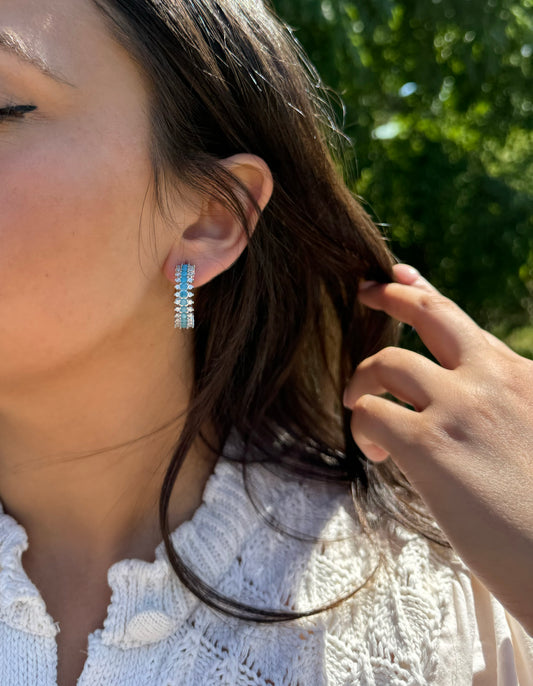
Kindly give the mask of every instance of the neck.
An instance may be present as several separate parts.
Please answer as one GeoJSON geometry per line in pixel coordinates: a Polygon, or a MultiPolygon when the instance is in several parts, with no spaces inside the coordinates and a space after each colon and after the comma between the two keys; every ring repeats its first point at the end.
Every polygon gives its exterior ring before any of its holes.
{"type": "MultiPolygon", "coordinates": [[[[11,386],[9,394],[0,388],[0,498],[6,512],[14,517],[27,531],[29,540],[28,557],[79,564],[79,568],[106,567],[125,556],[151,560],[161,538],[158,517],[158,498],[165,472],[181,431],[191,388],[191,352],[183,341],[180,349],[175,341],[160,355],[146,354],[146,348],[138,343],[126,356],[122,347],[114,346],[121,354],[113,355],[109,348],[80,365],[71,364],[62,371],[36,378],[22,386],[11,386]],[[169,349],[175,354],[169,365],[169,349]]],[[[171,530],[190,517],[200,503],[204,485],[218,457],[200,440],[189,451],[173,491],[169,511],[171,530]]]]}

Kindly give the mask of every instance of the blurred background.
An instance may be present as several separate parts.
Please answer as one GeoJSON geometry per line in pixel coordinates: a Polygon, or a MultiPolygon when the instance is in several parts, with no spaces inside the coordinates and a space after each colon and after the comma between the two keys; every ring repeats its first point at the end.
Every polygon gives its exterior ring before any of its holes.
{"type": "Polygon", "coordinates": [[[414,265],[444,293],[456,301],[470,316],[521,354],[533,358],[533,0],[272,0],[271,4],[309,55],[328,90],[338,123],[353,145],[346,145],[345,179],[389,240],[392,251],[401,260],[414,265]]]}

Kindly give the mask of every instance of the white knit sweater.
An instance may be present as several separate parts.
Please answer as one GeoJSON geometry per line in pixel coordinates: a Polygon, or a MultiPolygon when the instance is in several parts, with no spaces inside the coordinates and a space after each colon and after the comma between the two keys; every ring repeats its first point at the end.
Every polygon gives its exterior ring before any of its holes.
{"type": "MultiPolygon", "coordinates": [[[[376,686],[417,685],[460,686],[533,686],[533,640],[473,576],[458,557],[395,524],[384,522],[373,541],[362,536],[353,516],[353,506],[344,488],[279,476],[270,467],[256,464],[247,469],[250,494],[244,488],[241,466],[221,457],[205,488],[203,502],[190,521],[184,523],[173,532],[173,543],[203,579],[222,592],[257,607],[311,609],[335,600],[365,582],[383,555],[381,564],[367,585],[334,610],[290,623],[262,624],[240,621],[210,610],[179,582],[167,561],[162,542],[157,548],[154,563],[131,559],[114,563],[107,574],[112,596],[104,626],[89,636],[87,658],[78,686],[376,686]],[[276,519],[287,529],[337,541],[326,543],[301,541],[266,524],[263,517],[276,519]]],[[[40,593],[21,567],[21,556],[28,544],[25,530],[0,508],[0,686],[52,686],[56,684],[57,656],[55,637],[60,628],[48,613],[40,593]]]]}

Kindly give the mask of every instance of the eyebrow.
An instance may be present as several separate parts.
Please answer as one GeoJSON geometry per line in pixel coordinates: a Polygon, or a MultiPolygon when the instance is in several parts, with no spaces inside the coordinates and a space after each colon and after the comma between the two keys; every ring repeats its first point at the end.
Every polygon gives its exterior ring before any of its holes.
{"type": "Polygon", "coordinates": [[[4,31],[0,31],[0,51],[4,52],[8,52],[14,55],[26,63],[31,65],[39,70],[43,74],[64,85],[76,88],[76,86],[66,79],[66,77],[56,71],[52,70],[43,58],[33,53],[23,41],[19,37],[12,33],[4,31]]]}

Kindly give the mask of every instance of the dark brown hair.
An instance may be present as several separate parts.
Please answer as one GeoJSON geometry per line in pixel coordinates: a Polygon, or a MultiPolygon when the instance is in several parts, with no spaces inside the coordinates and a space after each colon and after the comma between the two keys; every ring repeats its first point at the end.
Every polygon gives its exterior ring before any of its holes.
{"type": "Polygon", "coordinates": [[[337,126],[327,91],[290,29],[258,0],[92,0],[104,16],[112,34],[138,64],[151,95],[152,147],[151,151],[158,211],[171,222],[165,200],[178,181],[224,203],[238,216],[250,239],[247,247],[233,266],[195,291],[195,369],[193,393],[184,426],[164,480],[160,502],[160,521],[167,554],[176,574],[188,588],[210,606],[241,618],[257,621],[281,621],[309,614],[251,607],[218,594],[185,565],[171,545],[167,514],[171,491],[186,454],[209,420],[222,447],[234,427],[245,440],[244,462],[251,446],[259,448],[263,460],[285,465],[294,473],[353,484],[356,505],[364,521],[365,504],[374,503],[387,515],[396,518],[445,546],[408,482],[392,462],[370,464],[354,443],[350,428],[350,412],[342,406],[343,389],[360,360],[397,341],[399,327],[385,315],[360,306],[356,297],[360,278],[389,281],[394,260],[383,236],[346,184],[343,172],[343,151],[347,140],[337,126]],[[247,190],[220,162],[224,158],[245,151],[263,157],[274,177],[274,192],[267,206],[261,215],[252,235],[235,189],[247,190]]]}

